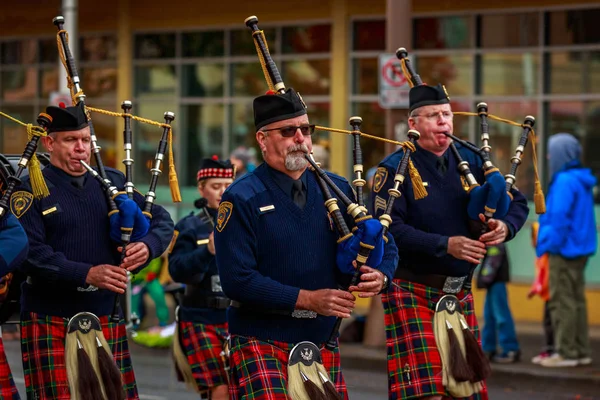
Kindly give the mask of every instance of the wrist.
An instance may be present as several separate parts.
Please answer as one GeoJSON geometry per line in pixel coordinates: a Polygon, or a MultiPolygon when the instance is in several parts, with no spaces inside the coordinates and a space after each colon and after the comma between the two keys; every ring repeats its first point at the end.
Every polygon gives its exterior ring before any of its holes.
{"type": "Polygon", "coordinates": [[[300,289],[296,303],[295,309],[305,310],[311,310],[312,293],[313,292],[308,290],[300,289]]]}

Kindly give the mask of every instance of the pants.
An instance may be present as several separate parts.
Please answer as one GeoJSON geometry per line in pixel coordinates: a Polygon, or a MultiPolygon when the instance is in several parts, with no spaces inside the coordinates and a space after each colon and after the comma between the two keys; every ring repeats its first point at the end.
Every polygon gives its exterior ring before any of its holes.
{"type": "Polygon", "coordinates": [[[498,344],[503,353],[520,350],[516,335],[514,323],[508,303],[506,284],[503,282],[496,282],[489,287],[486,294],[484,310],[484,326],[482,330],[482,347],[485,352],[496,352],[498,344]]]}
{"type": "Polygon", "coordinates": [[[584,272],[588,257],[582,257],[569,260],[557,255],[550,255],[549,281],[550,293],[549,307],[555,336],[557,352],[566,359],[577,359],[591,356],[589,338],[586,301],[584,291],[585,287],[584,272]]]}
{"type": "Polygon", "coordinates": [[[544,306],[544,316],[543,320],[544,336],[544,343],[543,352],[551,353],[555,353],[555,343],[554,334],[550,312],[549,302],[546,302],[544,306]]]}
{"type": "Polygon", "coordinates": [[[158,279],[148,282],[139,292],[138,292],[132,296],[131,304],[132,310],[136,312],[141,318],[141,304],[143,297],[144,290],[146,290],[155,304],[157,318],[159,322],[159,326],[166,326],[169,322],[169,310],[166,301],[164,290],[158,279]]]}

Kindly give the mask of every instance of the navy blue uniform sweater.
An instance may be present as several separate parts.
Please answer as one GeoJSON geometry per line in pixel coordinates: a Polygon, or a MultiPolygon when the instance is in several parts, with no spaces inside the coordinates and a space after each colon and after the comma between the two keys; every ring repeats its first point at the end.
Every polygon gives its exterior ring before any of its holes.
{"type": "MultiPolygon", "coordinates": [[[[48,166],[43,171],[50,193],[48,197],[39,200],[35,199],[29,210],[19,218],[29,238],[30,251],[27,259],[22,266],[23,272],[31,278],[22,284],[21,311],[69,318],[79,312],[86,311],[102,316],[111,314],[115,296],[114,292],[87,285],[85,281],[91,267],[102,264],[120,265],[120,254],[117,250],[118,244],[110,240],[109,229],[108,206],[105,193],[97,181],[87,172],[84,185],[81,189],[72,185],[70,176],[54,166],[48,166]]],[[[160,256],[170,244],[173,232],[173,222],[167,212],[160,206],[154,205],[152,211],[153,216],[148,234],[138,241],[148,245],[150,253],[148,261],[160,256]]],[[[125,177],[120,171],[107,168],[109,178],[117,188],[124,188],[125,177]]],[[[136,192],[134,200],[143,207],[144,197],[136,192]]],[[[31,191],[28,179],[23,184],[20,190],[31,191]]]]}
{"type": "MultiPolygon", "coordinates": [[[[169,272],[174,281],[188,285],[180,306],[180,320],[206,324],[221,324],[227,322],[226,309],[218,309],[193,306],[203,299],[214,297],[225,297],[221,288],[215,256],[208,251],[208,237],[213,231],[212,225],[204,221],[198,216],[191,213],[176,224],[175,230],[178,234],[177,238],[169,257],[169,272]]],[[[216,216],[216,210],[209,209],[209,214],[214,220],[216,216]]]]}
{"type": "MultiPolygon", "coordinates": [[[[228,297],[241,303],[244,307],[229,307],[228,312],[229,331],[233,334],[255,337],[261,340],[273,340],[294,343],[305,340],[320,344],[328,340],[336,318],[319,315],[313,319],[301,319],[290,317],[296,304],[300,289],[313,290],[338,287],[347,284],[348,277],[341,274],[336,265],[336,255],[338,234],[330,223],[322,194],[313,172],[305,171],[307,186],[307,201],[302,210],[293,202],[292,198],[277,185],[267,165],[263,163],[254,171],[235,181],[224,193],[221,204],[215,233],[216,257],[223,290],[228,297]],[[286,311],[288,315],[269,313],[265,310],[286,311]]],[[[378,269],[391,279],[397,262],[397,251],[392,238],[389,234],[383,259],[378,269]]],[[[354,195],[347,181],[339,176],[329,174],[333,181],[353,200],[354,195]]],[[[345,207],[338,201],[341,210],[345,213],[345,207]]]]}
{"type": "MultiPolygon", "coordinates": [[[[457,169],[458,161],[449,148],[445,154],[448,160],[447,171],[443,176],[436,168],[437,156],[417,145],[417,151],[411,155],[414,164],[426,185],[428,196],[423,199],[415,200],[411,180],[408,174],[401,188],[402,195],[395,200],[391,214],[392,222],[390,230],[395,239],[400,258],[397,271],[403,268],[408,268],[417,273],[453,276],[466,276],[474,265],[466,261],[457,259],[447,253],[448,238],[452,236],[471,236],[467,212],[468,194],[457,169]]],[[[384,159],[379,165],[371,198],[376,218],[382,214],[389,198],[388,190],[393,186],[397,166],[405,152],[400,149],[384,159]]],[[[519,231],[525,222],[529,211],[526,198],[517,190],[513,189],[511,193],[513,197],[508,213],[502,220],[506,223],[510,231],[507,242],[519,231]]],[[[481,159],[459,144],[455,144],[464,161],[468,161],[472,172],[479,183],[483,184],[485,180],[481,166],[481,159]]]]}
{"type": "Polygon", "coordinates": [[[0,221],[0,277],[1,277],[15,270],[26,257],[29,249],[28,241],[25,232],[15,216],[9,210],[4,217],[0,221]]]}

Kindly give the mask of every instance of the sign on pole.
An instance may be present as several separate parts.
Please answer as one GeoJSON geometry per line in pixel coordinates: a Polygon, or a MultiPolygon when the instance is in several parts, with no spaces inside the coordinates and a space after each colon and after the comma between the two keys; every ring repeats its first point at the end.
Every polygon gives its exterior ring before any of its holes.
{"type": "MultiPolygon", "coordinates": [[[[394,109],[395,108],[409,108],[409,98],[408,96],[410,87],[406,79],[403,74],[400,61],[395,54],[379,54],[379,103],[382,108],[394,109]]],[[[413,63],[413,58],[409,55],[408,59],[413,63]]]]}

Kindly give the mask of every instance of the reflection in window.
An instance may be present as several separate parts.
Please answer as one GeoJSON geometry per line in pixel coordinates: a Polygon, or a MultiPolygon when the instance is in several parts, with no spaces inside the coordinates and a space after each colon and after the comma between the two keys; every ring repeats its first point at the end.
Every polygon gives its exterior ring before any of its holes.
{"type": "Polygon", "coordinates": [[[42,99],[47,100],[52,92],[58,91],[59,79],[58,71],[58,67],[40,69],[39,76],[40,96],[42,99]]]}
{"type": "MultiPolygon", "coordinates": [[[[475,117],[456,115],[453,118],[453,134],[458,137],[467,140],[469,139],[469,128],[472,124],[471,119],[475,117]]],[[[455,101],[451,101],[451,107],[453,112],[472,112],[473,110],[468,102],[464,101],[459,102],[455,101]]],[[[452,93],[450,93],[450,97],[452,98],[452,93]]]]}
{"type": "Polygon", "coordinates": [[[198,32],[184,33],[182,39],[183,57],[215,57],[224,55],[224,31],[205,31],[203,32],[198,32]]]}
{"type": "Polygon", "coordinates": [[[117,38],[112,35],[103,35],[101,36],[91,36],[82,38],[80,44],[81,61],[111,61],[116,60],[117,48],[117,38]]]}
{"type": "Polygon", "coordinates": [[[417,70],[423,81],[431,85],[444,84],[449,93],[450,97],[457,96],[468,95],[472,93],[473,83],[473,57],[469,55],[445,55],[441,56],[420,56],[416,58],[416,62],[417,70]]]}
{"type": "Polygon", "coordinates": [[[262,160],[262,156],[259,148],[256,142],[255,135],[255,128],[253,116],[252,102],[244,102],[242,103],[236,103],[230,106],[231,110],[230,136],[228,153],[230,152],[238,147],[243,146],[247,148],[254,148],[258,159],[260,163],[262,160]]]}
{"type": "Polygon", "coordinates": [[[353,24],[353,50],[358,51],[379,50],[384,51],[386,47],[386,20],[378,20],[376,21],[355,21],[353,24]]]}
{"type": "Polygon", "coordinates": [[[171,96],[175,95],[176,87],[175,67],[170,65],[159,65],[161,66],[139,67],[135,67],[136,94],[145,98],[162,98],[165,96],[171,96]]]}
{"type": "Polygon", "coordinates": [[[600,25],[597,23],[600,19],[600,8],[584,9],[564,11],[548,12],[548,20],[546,37],[548,38],[548,45],[592,44],[600,43],[600,25]]]}
{"type": "Polygon", "coordinates": [[[287,82],[287,86],[296,88],[300,91],[302,95],[328,95],[330,86],[330,59],[318,59],[316,60],[308,60],[286,61],[282,63],[282,75],[286,77],[287,82]]]}
{"type": "MultiPolygon", "coordinates": [[[[499,168],[503,176],[510,172],[511,164],[510,160],[513,156],[519,143],[520,136],[523,130],[519,127],[488,119],[490,138],[490,145],[492,149],[491,157],[495,166],[499,168]]],[[[537,110],[537,102],[529,101],[502,103],[491,102],[487,101],[489,114],[499,116],[517,122],[522,123],[527,115],[531,115],[538,119],[537,110]]],[[[532,145],[530,141],[526,147],[522,158],[522,162],[517,171],[516,181],[515,186],[529,199],[533,199],[534,179],[534,172],[532,158],[532,145]]],[[[477,123],[476,133],[478,137],[480,130],[479,123],[477,123]]],[[[543,162],[538,159],[538,163],[543,162]]]]}
{"type": "Polygon", "coordinates": [[[3,71],[1,75],[2,79],[2,96],[5,101],[11,102],[32,99],[37,97],[37,70],[34,66],[22,69],[9,71],[3,71]]]}
{"type": "Polygon", "coordinates": [[[331,25],[327,24],[317,25],[297,27],[286,27],[282,28],[282,33],[283,37],[282,42],[282,49],[284,54],[295,53],[317,53],[328,52],[330,51],[331,37],[331,25]]]}
{"type": "Polygon", "coordinates": [[[448,16],[450,17],[432,18],[418,18],[413,20],[413,41],[415,49],[439,49],[466,48],[470,46],[471,28],[471,21],[470,17],[462,16],[448,16]]]}
{"type": "MultiPolygon", "coordinates": [[[[5,118],[0,118],[1,135],[2,141],[1,145],[3,154],[22,154],[24,148],[27,141],[27,133],[25,127],[17,124],[5,118]]],[[[34,118],[34,111],[32,106],[3,106],[2,111],[15,118],[21,121],[35,123],[34,118]]]]}
{"type": "Polygon", "coordinates": [[[183,131],[187,137],[186,144],[187,164],[183,167],[186,172],[185,177],[185,184],[190,185],[195,185],[195,173],[199,167],[198,163],[200,158],[209,157],[215,154],[222,157],[223,126],[224,116],[224,106],[221,104],[206,104],[204,105],[193,105],[183,107],[182,111],[183,131]]]}
{"type": "MultiPolygon", "coordinates": [[[[600,151],[600,132],[598,128],[600,125],[600,101],[585,102],[585,110],[584,119],[586,128],[585,131],[585,135],[582,139],[582,144],[583,150],[582,159],[584,166],[591,168],[596,177],[600,177],[600,157],[597,156],[600,151]]],[[[596,202],[600,204],[600,191],[596,190],[596,202]]]]}
{"type": "Polygon", "coordinates": [[[521,14],[483,15],[480,17],[481,35],[479,39],[481,47],[485,48],[514,47],[538,46],[539,17],[537,13],[523,13],[521,14]]]}
{"type": "Polygon", "coordinates": [[[182,82],[182,95],[188,97],[222,97],[224,93],[224,69],[223,64],[209,64],[204,63],[200,64],[184,65],[182,71],[183,75],[182,82]]]}
{"type": "Polygon", "coordinates": [[[486,95],[525,95],[529,96],[537,94],[537,75],[539,58],[537,54],[530,53],[516,54],[502,54],[486,53],[481,56],[482,62],[482,93],[486,95]]]}
{"type": "MultiPolygon", "coordinates": [[[[252,33],[249,29],[244,29],[242,30],[234,30],[230,32],[231,44],[230,50],[232,56],[236,56],[257,55],[252,33]]],[[[263,30],[264,34],[270,54],[277,54],[277,41],[276,30],[273,28],[266,28],[261,30],[263,30]]]]}
{"type": "Polygon", "coordinates": [[[117,84],[117,68],[86,68],[80,68],[81,83],[85,90],[85,94],[92,102],[96,99],[101,98],[113,98],[116,96],[117,84]]]}
{"type": "Polygon", "coordinates": [[[265,93],[268,89],[267,83],[260,65],[258,62],[247,63],[231,64],[231,75],[232,79],[231,92],[231,96],[257,96],[265,93]]]}
{"type": "Polygon", "coordinates": [[[44,63],[53,63],[58,61],[58,55],[57,42],[55,38],[51,39],[44,39],[39,41],[39,62],[44,63]]]}
{"type": "Polygon", "coordinates": [[[549,77],[546,92],[554,94],[570,94],[589,93],[600,92],[600,52],[554,52],[548,54],[549,65],[548,72],[549,77]]]}
{"type": "MultiPolygon", "coordinates": [[[[123,119],[105,115],[100,113],[92,113],[91,115],[95,132],[98,139],[98,144],[101,148],[101,155],[103,163],[107,166],[114,168],[118,168],[122,165],[118,165],[122,161],[117,159],[116,136],[117,126],[122,127],[123,125],[123,119]]],[[[115,107],[113,103],[104,104],[94,102],[94,107],[95,107],[107,110],[111,110],[115,107]]],[[[146,176],[141,176],[138,189],[141,191],[147,190],[147,185],[149,184],[149,180],[146,182],[143,178],[146,176]]],[[[137,144],[134,137],[134,147],[137,144]]],[[[92,160],[94,163],[94,158],[92,155],[92,160]]]]}
{"type": "MultiPolygon", "coordinates": [[[[379,106],[378,101],[373,102],[352,103],[352,116],[360,116],[363,120],[360,131],[380,137],[385,137],[385,110],[379,106]]],[[[381,141],[372,140],[361,140],[361,147],[363,155],[363,162],[365,173],[370,168],[377,165],[387,155],[385,151],[385,143],[381,141]]]]}
{"type": "Polygon", "coordinates": [[[379,90],[379,66],[377,58],[362,58],[353,60],[353,76],[352,80],[353,94],[378,94],[379,90]]]}
{"type": "Polygon", "coordinates": [[[35,63],[37,59],[37,44],[36,40],[31,39],[29,40],[15,41],[2,43],[2,63],[5,64],[26,64],[24,65],[35,63]]]}
{"type": "Polygon", "coordinates": [[[175,34],[148,34],[144,35],[135,35],[135,57],[138,58],[152,59],[159,58],[171,58],[175,57],[175,34]]]}
{"type": "Polygon", "coordinates": [[[577,136],[582,136],[584,127],[582,124],[582,119],[584,112],[584,102],[580,101],[554,101],[552,102],[548,102],[548,120],[547,131],[549,135],[562,132],[565,132],[573,134],[577,136]]]}

